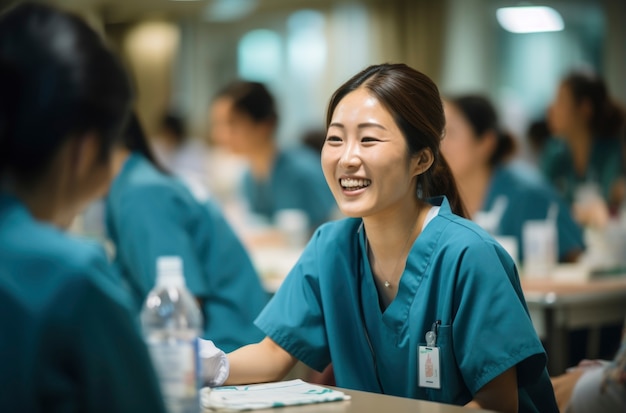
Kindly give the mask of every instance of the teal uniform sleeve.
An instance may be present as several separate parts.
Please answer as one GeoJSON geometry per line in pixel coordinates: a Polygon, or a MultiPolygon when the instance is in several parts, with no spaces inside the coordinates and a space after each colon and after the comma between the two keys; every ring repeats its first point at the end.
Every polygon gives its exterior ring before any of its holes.
{"type": "Polygon", "coordinates": [[[116,223],[117,239],[116,252],[119,262],[129,277],[128,282],[134,294],[136,310],[140,309],[146,296],[153,287],[156,280],[156,264],[158,256],[180,256],[183,262],[183,269],[187,285],[197,296],[207,296],[209,291],[207,277],[203,277],[200,262],[194,251],[192,236],[193,228],[188,228],[185,214],[190,213],[185,200],[179,197],[177,192],[162,186],[138,186],[131,191],[127,191],[116,209],[116,223]]]}
{"type": "Polygon", "coordinates": [[[473,395],[490,381],[514,366],[517,368],[518,386],[522,387],[528,385],[541,376],[546,364],[546,357],[543,347],[536,334],[528,313],[515,266],[506,252],[495,243],[480,242],[471,244],[466,248],[459,264],[460,266],[454,299],[456,315],[452,326],[441,326],[445,333],[446,328],[452,329],[454,356],[468,388],[473,395]],[[483,263],[491,263],[487,268],[483,263]]]}
{"type": "Polygon", "coordinates": [[[317,248],[317,241],[318,230],[303,252],[300,258],[279,289],[255,321],[256,325],[269,337],[290,354],[316,370],[321,371],[330,363],[330,357],[328,341],[324,320],[324,310],[321,296],[319,278],[317,248]]]}

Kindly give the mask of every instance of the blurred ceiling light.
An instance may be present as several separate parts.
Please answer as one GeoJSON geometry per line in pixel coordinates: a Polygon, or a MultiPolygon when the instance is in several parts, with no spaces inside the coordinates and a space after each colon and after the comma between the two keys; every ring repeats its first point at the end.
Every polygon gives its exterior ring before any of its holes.
{"type": "Polygon", "coordinates": [[[258,7],[258,0],[212,0],[205,9],[204,15],[207,20],[216,22],[223,21],[231,21],[240,19],[251,14],[258,7]]]}
{"type": "Polygon", "coordinates": [[[506,7],[497,9],[496,14],[497,19],[500,25],[506,30],[513,33],[529,33],[542,32],[561,31],[564,27],[564,23],[560,14],[554,8],[543,6],[522,6],[518,7],[506,7]]]}

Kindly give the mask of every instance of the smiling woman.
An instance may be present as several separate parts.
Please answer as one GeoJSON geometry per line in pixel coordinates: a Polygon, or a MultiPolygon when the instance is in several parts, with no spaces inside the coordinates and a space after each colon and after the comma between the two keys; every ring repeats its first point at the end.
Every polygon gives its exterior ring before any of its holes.
{"type": "Polygon", "coordinates": [[[322,154],[323,172],[340,208],[349,218],[324,224],[315,233],[295,267],[255,323],[268,335],[260,342],[228,354],[231,368],[228,384],[279,380],[298,359],[321,372],[332,361],[337,385],[348,388],[508,412],[558,412],[545,366],[546,356],[527,313],[515,265],[505,250],[480,228],[463,217],[464,209],[448,166],[438,152],[445,122],[442,104],[436,85],[425,75],[403,64],[385,64],[368,67],[341,86],[331,98],[327,116],[328,131],[322,154]]]}

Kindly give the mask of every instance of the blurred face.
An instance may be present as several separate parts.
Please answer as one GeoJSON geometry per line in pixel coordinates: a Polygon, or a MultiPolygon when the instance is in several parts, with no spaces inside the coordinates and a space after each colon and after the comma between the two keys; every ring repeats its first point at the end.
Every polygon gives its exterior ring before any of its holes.
{"type": "Polygon", "coordinates": [[[462,112],[452,103],[446,102],[444,106],[446,121],[446,132],[441,144],[441,152],[448,163],[454,175],[457,179],[472,172],[476,169],[480,168],[488,164],[489,151],[487,139],[480,139],[475,133],[471,125],[462,112]]]}
{"type": "Polygon", "coordinates": [[[271,133],[266,124],[254,122],[250,117],[234,109],[232,98],[222,97],[215,100],[211,107],[210,114],[211,127],[210,128],[211,138],[213,142],[220,146],[225,147],[237,154],[246,155],[253,153],[271,137],[271,133]]]}
{"type": "Polygon", "coordinates": [[[345,96],[335,108],[321,155],[324,175],[342,213],[352,217],[364,217],[387,213],[392,213],[407,202],[416,202],[416,177],[421,171],[415,156],[409,160],[405,138],[388,111],[365,88],[360,88],[345,96]]]}
{"type": "Polygon", "coordinates": [[[557,137],[566,137],[570,135],[570,131],[580,128],[581,123],[586,119],[580,105],[576,104],[574,97],[569,87],[565,84],[561,84],[558,89],[554,100],[548,111],[548,122],[551,133],[557,137]]]}

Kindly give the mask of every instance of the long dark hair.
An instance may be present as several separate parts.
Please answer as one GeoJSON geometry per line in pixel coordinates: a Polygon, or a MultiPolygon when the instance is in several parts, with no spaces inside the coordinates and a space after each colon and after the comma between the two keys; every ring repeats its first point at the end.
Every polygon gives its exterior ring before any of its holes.
{"type": "Polygon", "coordinates": [[[515,152],[517,148],[516,142],[512,135],[500,127],[497,113],[494,107],[486,97],[478,95],[464,95],[450,98],[448,102],[455,106],[460,111],[471,126],[478,140],[484,137],[486,132],[493,131],[496,135],[496,146],[489,160],[489,166],[494,167],[500,165],[509,159],[515,152]]]}
{"type": "Polygon", "coordinates": [[[624,124],[626,120],[626,113],[623,108],[611,99],[603,79],[591,73],[580,71],[573,71],[562,80],[562,84],[569,88],[576,103],[580,103],[586,100],[590,103],[592,110],[592,116],[590,122],[590,127],[594,136],[601,138],[617,138],[623,130],[624,124]]]}
{"type": "Polygon", "coordinates": [[[22,3],[4,13],[0,19],[0,174],[9,171],[15,178],[25,183],[36,181],[46,169],[56,153],[66,140],[88,132],[95,132],[101,143],[101,161],[108,159],[113,145],[120,135],[131,106],[132,91],[125,71],[97,34],[79,17],[42,4],[22,3]]]}
{"type": "Polygon", "coordinates": [[[145,130],[136,112],[132,112],[126,127],[122,135],[122,140],[123,146],[131,152],[138,153],[145,157],[152,165],[162,172],[169,175],[170,173],[157,159],[153,151],[145,132],[145,130]]]}
{"type": "Polygon", "coordinates": [[[445,119],[442,102],[437,86],[428,76],[404,64],[381,64],[368,67],[354,76],[336,90],[332,96],[328,105],[326,126],[330,124],[334,110],[341,100],[349,93],[361,87],[366,88],[390,113],[405,137],[410,157],[426,148],[430,149],[435,159],[429,170],[418,176],[416,194],[419,189],[422,198],[443,195],[447,197],[453,212],[466,218],[466,211],[460,196],[452,173],[446,161],[440,153],[440,144],[445,126],[445,119]]]}

